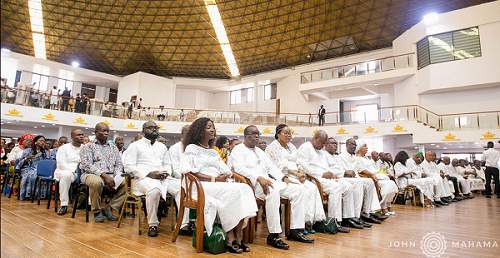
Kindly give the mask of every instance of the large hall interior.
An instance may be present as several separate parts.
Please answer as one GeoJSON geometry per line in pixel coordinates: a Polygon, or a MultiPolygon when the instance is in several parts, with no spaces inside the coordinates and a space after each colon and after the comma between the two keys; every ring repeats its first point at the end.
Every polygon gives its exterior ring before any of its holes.
{"type": "Polygon", "coordinates": [[[498,257],[500,237],[500,161],[500,1],[482,0],[323,0],[239,1],[235,0],[125,1],[2,0],[1,5],[1,229],[1,257],[184,257],[199,256],[300,257],[498,257]],[[204,228],[205,234],[192,235],[194,229],[204,228]]]}

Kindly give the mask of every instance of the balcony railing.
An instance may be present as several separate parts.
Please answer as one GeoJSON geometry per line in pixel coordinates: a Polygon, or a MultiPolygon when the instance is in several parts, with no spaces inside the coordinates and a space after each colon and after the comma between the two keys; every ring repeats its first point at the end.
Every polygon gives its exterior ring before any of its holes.
{"type": "MultiPolygon", "coordinates": [[[[66,111],[104,117],[111,117],[121,119],[166,121],[191,122],[201,117],[209,117],[216,123],[222,123],[248,125],[252,124],[259,125],[277,125],[282,123],[292,126],[312,126],[318,123],[318,114],[286,113],[238,111],[183,109],[148,107],[130,109],[124,106],[120,106],[113,103],[104,103],[100,101],[91,99],[87,101],[71,97],[62,97],[58,96],[59,100],[55,109],[63,111],[63,101],[68,103],[66,111]]],[[[412,121],[416,121],[441,131],[492,129],[500,129],[500,111],[453,114],[439,115],[422,107],[415,105],[407,106],[384,107],[371,111],[351,111],[329,112],[325,113],[325,125],[329,126],[338,125],[412,121]]],[[[51,93],[24,90],[13,88],[1,87],[1,102],[6,103],[32,107],[50,109],[50,103],[51,93]]]]}
{"type": "Polygon", "coordinates": [[[413,61],[414,53],[407,54],[366,61],[348,64],[341,66],[306,72],[301,74],[301,84],[304,84],[312,82],[316,82],[335,79],[345,78],[389,71],[411,67],[413,66],[413,61]]]}

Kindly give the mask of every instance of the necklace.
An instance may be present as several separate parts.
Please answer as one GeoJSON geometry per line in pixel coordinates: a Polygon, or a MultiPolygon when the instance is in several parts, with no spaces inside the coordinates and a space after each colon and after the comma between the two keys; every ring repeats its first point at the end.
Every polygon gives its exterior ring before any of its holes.
{"type": "Polygon", "coordinates": [[[206,149],[209,149],[209,147],[207,144],[206,146],[202,144],[199,142],[197,143],[202,147],[206,149]]]}
{"type": "Polygon", "coordinates": [[[282,147],[286,149],[289,154],[292,154],[292,152],[290,148],[289,148],[287,144],[286,147],[281,144],[282,143],[278,141],[282,147]]]}

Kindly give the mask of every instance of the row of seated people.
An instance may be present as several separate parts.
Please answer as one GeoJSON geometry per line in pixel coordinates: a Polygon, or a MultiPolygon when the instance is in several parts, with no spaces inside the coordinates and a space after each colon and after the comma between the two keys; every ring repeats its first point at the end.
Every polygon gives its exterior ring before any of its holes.
{"type": "MultiPolygon", "coordinates": [[[[297,148],[290,143],[292,135],[288,126],[281,124],[276,129],[275,139],[263,152],[259,147],[260,131],[254,126],[247,126],[244,131],[244,142],[234,147],[224,162],[218,151],[213,148],[215,144],[215,125],[209,118],[200,118],[182,130],[183,139],[168,150],[164,143],[159,142],[159,127],[153,120],[143,124],[143,138],[134,142],[125,150],[122,143],[120,148],[108,142],[109,128],[104,122],[95,126],[95,139],[85,144],[82,130],[74,129],[71,133],[72,142],[59,147],[56,155],[57,167],[55,178],[60,181],[61,207],[57,214],[64,215],[68,202],[69,185],[76,179],[76,166],[80,163],[82,182],[89,186],[91,206],[95,222],[104,222],[104,217],[111,221],[117,221],[112,210],[120,210],[125,199],[125,183],[115,179],[124,171],[134,175],[134,191],[145,196],[149,227],[148,236],[157,236],[159,222],[157,216],[159,201],[169,193],[174,197],[179,207],[182,174],[191,173],[201,181],[206,198],[205,205],[205,227],[209,232],[217,214],[224,229],[228,234],[228,251],[237,253],[246,252],[250,249],[243,241],[241,231],[246,225],[249,218],[256,216],[257,208],[255,197],[266,201],[267,226],[269,231],[267,243],[275,248],[288,249],[288,245],[280,238],[281,228],[279,211],[281,197],[291,201],[290,228],[287,239],[313,244],[314,239],[305,236],[304,232],[313,233],[310,225],[326,219],[322,198],[315,183],[305,179],[309,176],[317,179],[328,197],[328,215],[339,222],[338,227],[340,232],[349,233],[348,227],[360,229],[380,223],[392,214],[391,203],[398,188],[387,174],[387,168],[377,169],[372,161],[367,156],[367,144],[350,139],[346,142],[346,151],[337,156],[337,142],[323,131],[317,131],[312,139],[297,148]],[[107,206],[100,208],[103,186],[118,190],[107,206]],[[251,180],[255,193],[247,184],[231,184],[233,172],[251,180]]],[[[415,181],[422,179],[426,182],[419,187],[426,197],[440,204],[452,201],[446,197],[457,197],[459,190],[455,188],[455,196],[446,192],[445,178],[434,162],[435,154],[428,152],[424,161],[421,153],[411,158],[403,151],[396,155],[394,173],[397,181],[404,185],[402,178],[411,177],[420,172],[420,178],[410,178],[415,181]]],[[[50,158],[44,151],[45,138],[37,136],[33,147],[25,150],[18,165],[24,175],[21,190],[21,199],[25,198],[29,184],[31,170],[36,169],[36,161],[50,158]]],[[[188,212],[183,212],[182,229],[188,230],[188,212]]],[[[408,178],[407,184],[419,185],[408,178]]],[[[464,189],[464,195],[470,194],[464,189]]]]}

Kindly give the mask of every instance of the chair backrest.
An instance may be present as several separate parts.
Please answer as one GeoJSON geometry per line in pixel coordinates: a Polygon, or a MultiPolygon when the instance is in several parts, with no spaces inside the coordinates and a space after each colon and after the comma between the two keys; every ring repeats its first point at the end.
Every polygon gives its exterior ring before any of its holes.
{"type": "Polygon", "coordinates": [[[57,164],[58,163],[54,160],[41,160],[43,161],[39,161],[37,165],[37,175],[42,176],[53,176],[53,174],[56,168],[57,164]]]}
{"type": "Polygon", "coordinates": [[[14,170],[15,173],[20,173],[20,171],[21,170],[17,169],[17,166],[20,160],[18,158],[16,161],[15,159],[14,170]]]}
{"type": "Polygon", "coordinates": [[[192,208],[199,210],[204,210],[205,196],[202,185],[198,178],[191,173],[182,174],[182,179],[181,177],[182,185],[181,199],[185,207],[192,208]],[[197,191],[197,199],[194,199],[192,195],[193,185],[197,191]]]}
{"type": "Polygon", "coordinates": [[[81,174],[80,163],[78,163],[77,168],[77,177],[74,183],[79,184],[80,182],[81,174]]]}

